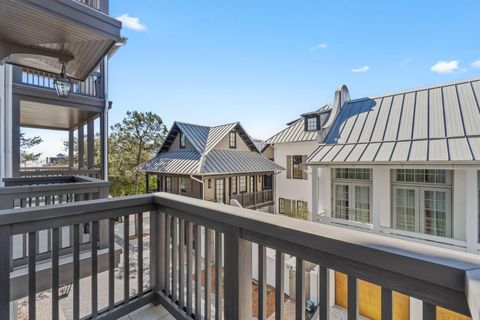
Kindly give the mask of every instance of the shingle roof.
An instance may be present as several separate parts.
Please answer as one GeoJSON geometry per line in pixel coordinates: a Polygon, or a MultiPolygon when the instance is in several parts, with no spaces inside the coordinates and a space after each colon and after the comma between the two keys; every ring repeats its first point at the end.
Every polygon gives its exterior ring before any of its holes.
{"type": "MultiPolygon", "coordinates": [[[[288,127],[266,140],[265,143],[269,144],[294,142],[315,141],[317,138],[317,131],[305,131],[304,120],[303,116],[300,118],[288,123],[288,127]]],[[[330,105],[326,105],[315,111],[303,114],[301,115],[304,116],[318,114],[321,112],[328,112],[330,109],[330,105]]]]}
{"type": "Polygon", "coordinates": [[[343,106],[324,141],[308,159],[308,163],[358,163],[427,162],[468,162],[480,160],[480,79],[475,79],[432,87],[349,101],[343,106]]]}

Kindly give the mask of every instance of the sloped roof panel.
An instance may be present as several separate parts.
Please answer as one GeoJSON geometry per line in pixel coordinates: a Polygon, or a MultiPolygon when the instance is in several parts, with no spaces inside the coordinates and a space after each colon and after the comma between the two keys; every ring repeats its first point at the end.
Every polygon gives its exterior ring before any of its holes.
{"type": "Polygon", "coordinates": [[[326,164],[340,161],[365,163],[386,162],[394,162],[405,163],[409,161],[452,162],[480,161],[480,107],[479,103],[480,93],[480,79],[466,81],[408,91],[382,96],[352,100],[343,107],[330,129],[327,139],[308,159],[308,163],[326,164]]]}
{"type": "Polygon", "coordinates": [[[460,105],[462,112],[465,129],[467,135],[480,135],[480,112],[479,107],[477,104],[477,100],[474,93],[471,83],[462,83],[457,86],[457,88],[460,105]]]}
{"type": "Polygon", "coordinates": [[[235,128],[238,124],[239,123],[230,123],[232,124],[228,124],[217,126],[211,127],[208,133],[208,137],[206,145],[205,150],[206,153],[211,151],[225,136],[227,134],[235,128]]]}
{"type": "Polygon", "coordinates": [[[183,150],[179,151],[172,151],[159,153],[152,159],[138,166],[136,170],[147,172],[179,174],[198,174],[200,165],[200,155],[197,151],[191,150],[188,151],[183,150]]]}
{"type": "Polygon", "coordinates": [[[201,153],[205,151],[206,146],[209,133],[209,127],[179,122],[175,122],[181,131],[185,134],[187,138],[197,150],[197,151],[201,153]]]}
{"type": "Polygon", "coordinates": [[[462,116],[460,112],[460,108],[456,91],[456,86],[447,86],[442,88],[443,99],[444,101],[445,119],[446,125],[447,137],[453,137],[464,136],[464,126],[462,116]]]}
{"type": "Polygon", "coordinates": [[[285,169],[279,166],[270,160],[262,156],[261,154],[248,151],[230,150],[212,150],[205,158],[203,167],[200,172],[203,174],[229,174],[255,172],[273,172],[283,170],[285,169]]]}
{"type": "Polygon", "coordinates": [[[279,143],[297,142],[308,141],[315,141],[317,137],[317,131],[305,131],[304,122],[303,118],[300,118],[288,127],[277,134],[266,140],[266,143],[272,144],[279,143]]]}

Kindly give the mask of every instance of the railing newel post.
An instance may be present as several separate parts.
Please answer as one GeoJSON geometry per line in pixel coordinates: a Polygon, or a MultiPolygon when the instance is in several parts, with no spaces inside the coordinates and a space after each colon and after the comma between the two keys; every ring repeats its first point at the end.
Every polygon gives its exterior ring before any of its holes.
{"type": "Polygon", "coordinates": [[[241,238],[240,229],[236,227],[228,227],[224,234],[224,254],[225,258],[224,265],[224,272],[226,276],[224,286],[224,307],[225,319],[240,320],[247,319],[251,319],[252,315],[252,243],[241,238]]]}
{"type": "MultiPolygon", "coordinates": [[[[10,319],[10,279],[11,263],[11,259],[7,258],[8,259],[0,259],[0,319],[10,319]]],[[[10,225],[0,226],[0,249],[3,257],[11,257],[11,229],[10,225]]]]}

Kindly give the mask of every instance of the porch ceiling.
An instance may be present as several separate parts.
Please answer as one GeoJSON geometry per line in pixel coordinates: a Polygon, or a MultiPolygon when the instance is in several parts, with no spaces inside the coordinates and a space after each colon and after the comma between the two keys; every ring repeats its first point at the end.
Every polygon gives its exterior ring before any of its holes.
{"type": "Polygon", "coordinates": [[[27,101],[20,101],[20,125],[26,127],[52,129],[67,130],[77,128],[80,123],[84,123],[90,118],[95,117],[96,113],[92,111],[82,109],[35,102],[27,101]]]}
{"type": "Polygon", "coordinates": [[[0,0],[0,59],[5,56],[7,62],[52,73],[59,74],[61,66],[58,60],[70,60],[67,65],[67,74],[74,79],[83,80],[91,73],[116,42],[120,40],[121,23],[114,19],[74,0],[44,0],[40,1],[28,0],[0,0]]]}

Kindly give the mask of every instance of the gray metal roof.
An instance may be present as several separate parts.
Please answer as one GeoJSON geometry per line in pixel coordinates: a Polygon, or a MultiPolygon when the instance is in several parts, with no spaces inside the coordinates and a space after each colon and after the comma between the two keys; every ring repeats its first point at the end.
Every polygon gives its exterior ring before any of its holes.
{"type": "Polygon", "coordinates": [[[330,110],[331,106],[327,104],[315,111],[307,113],[302,114],[302,117],[291,122],[287,123],[288,127],[266,140],[265,143],[269,144],[282,143],[294,142],[315,141],[317,138],[317,131],[305,131],[304,120],[303,116],[318,114],[327,114],[330,110]]]}
{"type": "Polygon", "coordinates": [[[174,174],[199,175],[226,174],[264,172],[273,172],[283,170],[283,168],[256,152],[233,150],[213,150],[203,157],[203,162],[199,153],[195,151],[171,151],[159,153],[152,159],[138,166],[136,170],[147,172],[174,174]]]}
{"type": "Polygon", "coordinates": [[[180,122],[175,122],[159,152],[154,158],[138,166],[137,171],[174,174],[201,175],[258,172],[269,172],[283,170],[283,168],[277,165],[268,159],[263,157],[255,145],[253,141],[238,122],[234,123],[210,127],[184,123],[180,122]],[[223,150],[214,150],[215,146],[232,130],[236,131],[249,147],[251,151],[241,151],[233,149],[223,150]],[[196,150],[169,150],[172,143],[179,132],[183,132],[188,140],[196,150]]]}
{"type": "Polygon", "coordinates": [[[204,163],[201,169],[201,173],[206,174],[211,174],[222,173],[226,174],[231,173],[265,172],[273,172],[283,170],[285,169],[272,161],[262,156],[261,154],[248,151],[230,150],[213,150],[204,158],[204,163]]]}
{"type": "Polygon", "coordinates": [[[324,141],[306,162],[313,163],[359,163],[426,162],[452,162],[467,163],[480,160],[480,79],[476,79],[432,87],[349,101],[343,106],[324,141]]]}
{"type": "Polygon", "coordinates": [[[159,153],[168,151],[171,145],[180,131],[184,133],[187,139],[200,154],[204,155],[211,151],[231,130],[236,130],[237,132],[253,152],[259,152],[252,140],[243,128],[239,122],[210,127],[199,125],[180,122],[175,121],[170,130],[159,152],[159,153]]]}
{"type": "Polygon", "coordinates": [[[138,166],[136,169],[140,171],[177,174],[198,174],[200,166],[201,158],[200,154],[194,150],[187,151],[185,150],[180,150],[178,151],[170,151],[157,154],[154,158],[138,166]]]}

